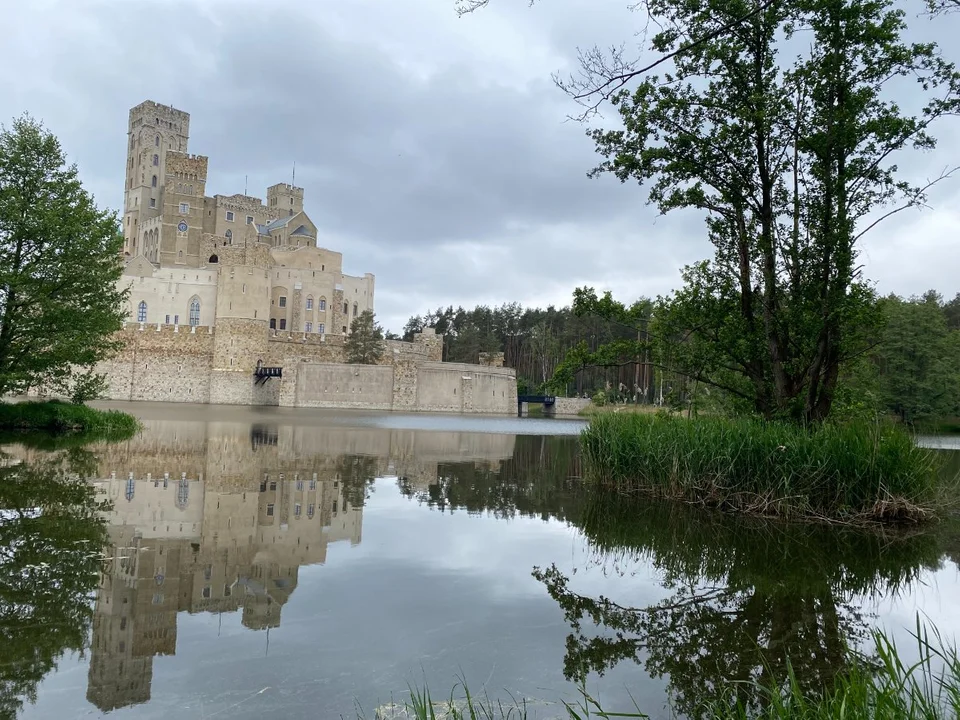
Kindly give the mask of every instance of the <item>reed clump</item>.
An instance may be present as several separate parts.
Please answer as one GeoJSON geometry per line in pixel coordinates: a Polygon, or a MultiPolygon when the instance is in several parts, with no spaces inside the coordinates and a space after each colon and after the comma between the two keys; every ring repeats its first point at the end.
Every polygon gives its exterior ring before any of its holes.
{"type": "Polygon", "coordinates": [[[587,480],[623,493],[643,493],[740,512],[779,517],[857,523],[890,523],[917,522],[935,518],[956,485],[956,479],[942,478],[937,453],[918,446],[911,435],[890,423],[825,424],[812,428],[748,418],[653,416],[637,414],[611,414],[596,416],[580,436],[587,480]]]}

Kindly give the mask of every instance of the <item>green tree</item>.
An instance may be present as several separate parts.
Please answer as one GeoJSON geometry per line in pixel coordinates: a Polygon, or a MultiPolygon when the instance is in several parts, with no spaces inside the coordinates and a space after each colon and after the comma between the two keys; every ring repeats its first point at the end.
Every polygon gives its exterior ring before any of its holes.
{"type": "Polygon", "coordinates": [[[67,394],[80,401],[96,396],[103,386],[103,378],[93,373],[93,367],[117,349],[119,343],[111,336],[122,327],[127,290],[120,290],[122,239],[115,214],[97,208],[92,197],[82,188],[75,165],[68,166],[59,141],[38,122],[26,116],[16,119],[10,128],[0,128],[0,394],[23,392],[36,385],[67,394]]]}
{"type": "Polygon", "coordinates": [[[348,363],[357,364],[377,364],[383,355],[385,347],[383,330],[376,320],[372,310],[364,310],[352,323],[349,334],[345,342],[345,349],[348,363]]]}
{"type": "Polygon", "coordinates": [[[960,332],[948,330],[939,297],[934,293],[927,293],[924,297],[904,300],[896,296],[885,297],[881,303],[886,322],[881,343],[875,353],[875,361],[879,374],[880,392],[885,408],[907,422],[954,415],[960,412],[960,332]]]}
{"type": "MultiPolygon", "coordinates": [[[[904,15],[890,0],[793,0],[778,2],[644,0],[642,6],[660,29],[649,42],[662,71],[653,76],[625,60],[623,53],[584,52],[581,75],[559,84],[591,111],[607,99],[618,109],[622,127],[589,131],[604,159],[591,175],[609,174],[647,187],[649,201],[661,211],[694,210],[704,215],[714,258],[685,269],[683,288],[657,310],[662,335],[682,342],[672,355],[676,370],[697,382],[718,387],[764,416],[818,422],[830,413],[842,365],[870,348],[872,294],[860,276],[857,254],[860,237],[888,215],[924,204],[927,186],[914,186],[899,177],[894,157],[904,149],[932,149],[931,123],[960,109],[960,76],[932,44],[903,43],[904,15]],[[915,79],[919,86],[908,112],[891,98],[891,77],[915,79]],[[783,54],[801,50],[793,62],[783,54]]],[[[467,0],[460,5],[468,11],[487,3],[467,0]]]]}

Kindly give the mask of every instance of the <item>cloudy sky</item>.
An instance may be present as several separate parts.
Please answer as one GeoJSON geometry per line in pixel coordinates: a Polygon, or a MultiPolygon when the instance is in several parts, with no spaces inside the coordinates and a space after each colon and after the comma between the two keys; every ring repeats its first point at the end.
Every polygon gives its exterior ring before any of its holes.
{"type": "MultiPolygon", "coordinates": [[[[568,304],[575,285],[590,284],[629,299],[666,293],[678,284],[680,267],[710,254],[695,214],[659,217],[635,185],[621,186],[614,178],[586,179],[597,158],[582,126],[564,119],[577,108],[551,83],[551,72],[573,70],[578,47],[632,42],[644,19],[626,8],[628,0],[543,0],[530,9],[526,0],[495,0],[482,12],[458,19],[451,0],[9,0],[3,3],[5,31],[0,53],[0,123],[28,111],[56,133],[101,206],[121,207],[128,109],[147,98],[191,112],[190,151],[210,156],[207,194],[242,192],[247,175],[250,193],[264,195],[267,184],[290,180],[295,161],[297,184],[306,187],[306,209],[321,230],[320,244],[343,252],[347,273],[377,275],[377,314],[386,327],[398,331],[409,316],[440,306],[519,301],[525,305],[568,304]]],[[[951,297],[959,290],[960,176],[931,194],[932,211],[904,213],[872,233],[864,248],[866,271],[883,292],[918,293],[932,287],[951,297]]],[[[941,146],[936,152],[906,158],[902,166],[921,181],[960,161],[960,118],[940,127],[941,146]]],[[[960,20],[915,21],[926,37],[955,38],[960,20]]]]}

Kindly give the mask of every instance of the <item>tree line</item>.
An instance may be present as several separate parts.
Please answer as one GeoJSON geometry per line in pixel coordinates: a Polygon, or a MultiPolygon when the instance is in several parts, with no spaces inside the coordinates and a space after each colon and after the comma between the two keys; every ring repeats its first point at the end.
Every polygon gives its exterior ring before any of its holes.
{"type": "MultiPolygon", "coordinates": [[[[449,306],[411,317],[403,328],[403,339],[408,340],[425,327],[434,327],[443,338],[443,361],[476,363],[480,353],[503,352],[505,366],[516,369],[520,392],[544,391],[569,396],[590,396],[599,401],[651,404],[676,408],[737,410],[738,398],[718,387],[698,381],[694,356],[697,350],[682,333],[672,332],[665,325],[677,319],[670,312],[674,300],[642,298],[627,308],[606,295],[599,296],[590,288],[577,289],[572,306],[527,309],[516,303],[467,309],[449,306]]],[[[862,313],[864,350],[841,365],[834,410],[836,414],[891,413],[907,423],[960,416],[960,292],[949,301],[933,290],[908,299],[893,294],[883,297],[868,296],[862,313]]]]}

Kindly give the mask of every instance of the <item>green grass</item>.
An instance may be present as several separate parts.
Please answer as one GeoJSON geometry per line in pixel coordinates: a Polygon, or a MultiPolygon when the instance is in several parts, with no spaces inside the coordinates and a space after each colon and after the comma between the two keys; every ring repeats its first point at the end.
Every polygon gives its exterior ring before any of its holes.
{"type": "MultiPolygon", "coordinates": [[[[724,699],[703,705],[700,717],[707,720],[956,720],[960,715],[960,661],[955,646],[947,641],[936,631],[925,628],[918,622],[914,636],[918,651],[916,660],[906,662],[895,643],[880,631],[874,631],[875,658],[868,664],[853,656],[848,668],[832,689],[805,695],[791,672],[767,686],[753,681],[729,684],[724,699]]],[[[639,706],[616,711],[605,707],[581,687],[579,700],[575,703],[563,702],[543,707],[521,700],[512,700],[507,703],[491,700],[488,695],[476,697],[461,682],[443,702],[435,702],[427,688],[411,688],[409,701],[377,713],[377,719],[412,718],[419,720],[524,720],[531,718],[565,718],[572,720],[591,718],[644,718],[658,716],[658,710],[647,716],[639,706]]]]}
{"type": "Polygon", "coordinates": [[[140,422],[131,415],[113,410],[99,410],[83,405],[54,400],[39,402],[0,403],[0,431],[4,436],[37,434],[60,435],[72,434],[94,437],[105,440],[119,440],[130,436],[140,429],[140,422]]]}
{"type": "Polygon", "coordinates": [[[587,481],[625,493],[643,493],[735,511],[798,519],[816,519],[856,523],[916,521],[934,518],[957,486],[956,479],[941,479],[937,453],[917,446],[911,434],[886,423],[828,424],[811,429],[783,423],[715,417],[688,418],[621,413],[597,415],[580,436],[587,481]]]}
{"type": "Polygon", "coordinates": [[[591,417],[599,415],[614,414],[640,414],[651,415],[666,411],[662,408],[658,406],[649,404],[611,404],[601,405],[591,404],[579,411],[578,415],[585,417],[591,417]]]}

